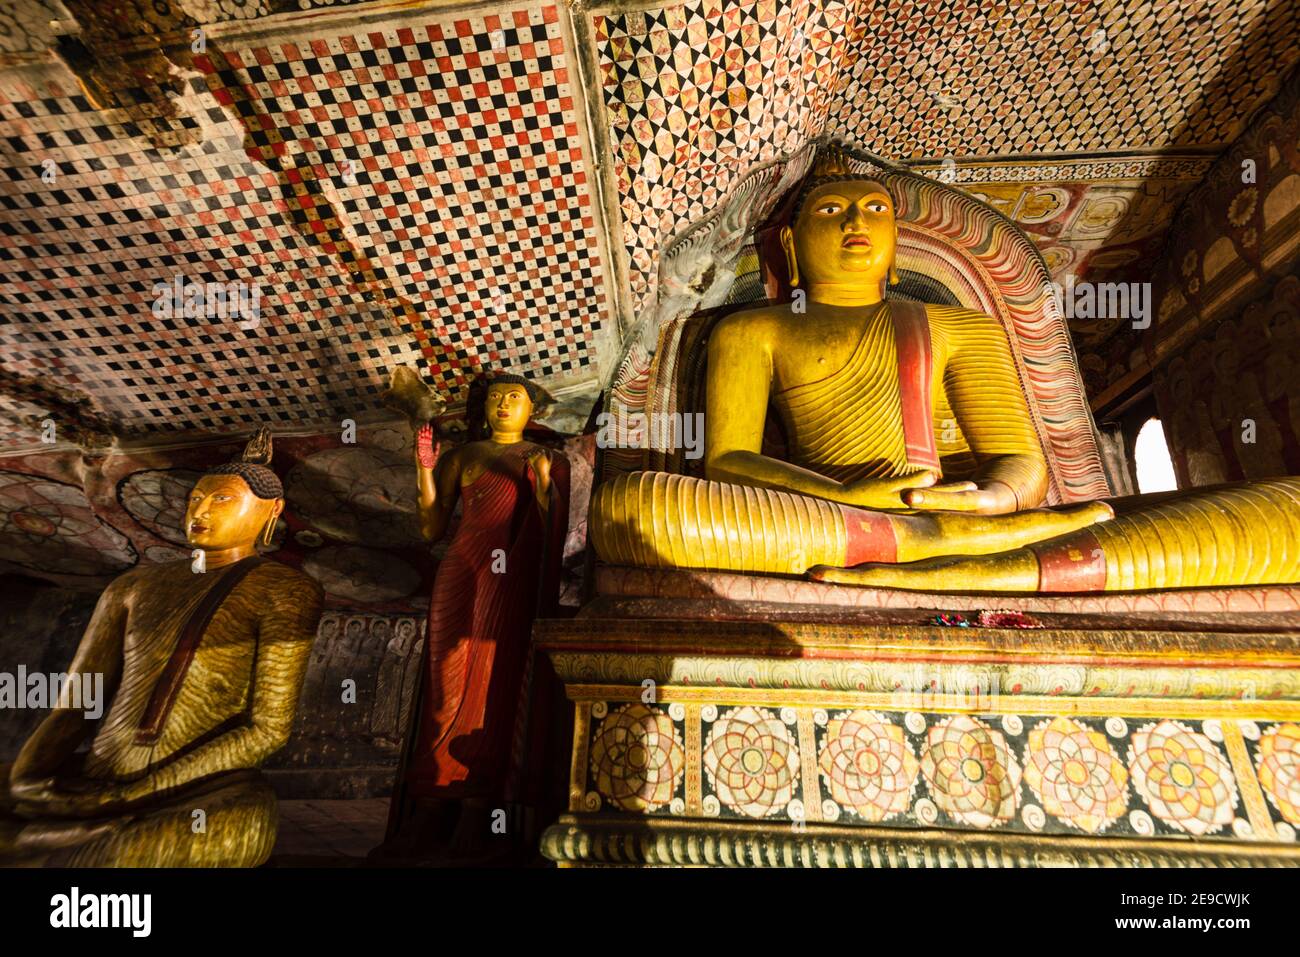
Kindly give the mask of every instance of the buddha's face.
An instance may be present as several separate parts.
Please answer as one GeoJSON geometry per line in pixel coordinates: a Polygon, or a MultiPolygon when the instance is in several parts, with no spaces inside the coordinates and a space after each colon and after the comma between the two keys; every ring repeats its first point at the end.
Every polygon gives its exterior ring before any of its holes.
{"type": "Polygon", "coordinates": [[[211,475],[201,478],[190,493],[185,521],[186,537],[192,546],[204,549],[218,550],[253,545],[270,520],[278,516],[283,507],[283,499],[262,499],[257,497],[243,479],[236,475],[211,475]]]}
{"type": "Polygon", "coordinates": [[[1222,381],[1226,382],[1232,380],[1235,376],[1239,361],[1239,357],[1235,344],[1230,338],[1223,337],[1216,341],[1213,361],[1212,365],[1217,377],[1222,381]]]}
{"type": "Polygon", "coordinates": [[[485,413],[488,426],[494,432],[522,432],[530,418],[532,407],[532,403],[525,388],[517,384],[494,384],[489,387],[485,405],[485,413]]]}
{"type": "Polygon", "coordinates": [[[1187,367],[1176,359],[1175,363],[1171,363],[1166,381],[1171,398],[1182,400],[1189,394],[1190,382],[1187,367]]]}
{"type": "Polygon", "coordinates": [[[806,197],[792,230],[782,231],[782,243],[792,261],[792,273],[797,272],[800,286],[827,284],[877,286],[892,275],[897,235],[893,200],[884,187],[872,181],[839,181],[818,186],[806,197]]]}

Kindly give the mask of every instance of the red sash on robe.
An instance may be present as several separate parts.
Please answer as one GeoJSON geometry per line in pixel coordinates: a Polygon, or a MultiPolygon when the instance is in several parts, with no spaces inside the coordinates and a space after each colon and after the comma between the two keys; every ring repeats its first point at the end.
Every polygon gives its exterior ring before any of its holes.
{"type": "Polygon", "coordinates": [[[239,561],[220,571],[218,579],[202,597],[182,627],[180,636],[153,689],[134,739],[136,744],[149,745],[156,742],[171,711],[206,630],[225,599],[248,573],[269,560],[255,555],[239,561]]]}
{"type": "MultiPolygon", "coordinates": [[[[929,326],[924,304],[908,302],[891,302],[889,306],[896,348],[901,413],[907,461],[910,466],[938,470],[940,466],[932,419],[932,348],[929,326]]],[[[844,514],[847,539],[844,563],[847,568],[870,562],[895,562],[897,554],[897,542],[894,527],[887,516],[878,512],[840,505],[844,514]]]]}
{"type": "Polygon", "coordinates": [[[896,347],[902,424],[908,464],[913,466],[938,470],[940,465],[933,425],[932,406],[932,382],[933,370],[931,337],[924,304],[898,301],[889,303],[896,347]]]}

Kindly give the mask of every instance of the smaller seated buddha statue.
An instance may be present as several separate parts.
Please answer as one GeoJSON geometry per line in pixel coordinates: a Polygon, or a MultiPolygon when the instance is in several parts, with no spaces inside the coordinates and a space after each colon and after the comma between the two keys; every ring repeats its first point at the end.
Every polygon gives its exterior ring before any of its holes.
{"type": "Polygon", "coordinates": [[[634,472],[601,484],[593,495],[589,525],[599,558],[616,564],[808,576],[826,582],[912,589],[993,592],[1134,590],[1300,582],[1300,477],[1165,496],[1044,508],[1048,470],[1005,331],[999,321],[970,309],[885,300],[898,242],[893,198],[882,184],[849,172],[834,154],[805,183],[781,238],[791,284],[806,294],[805,310],[774,302],[732,313],[716,324],[707,347],[704,479],[660,472],[634,472]],[[935,426],[950,413],[974,456],[973,475],[944,478],[935,426]],[[762,443],[769,406],[779,418],[790,451],[784,459],[765,454],[762,443]]]}
{"type": "Polygon", "coordinates": [[[196,483],[188,499],[184,528],[195,559],[135,567],[116,579],[103,592],[69,669],[69,688],[86,675],[101,674],[111,703],[97,723],[65,696],[32,734],[11,766],[0,766],[0,864],[61,866],[257,866],[270,856],[278,821],[275,795],[257,766],[287,743],[321,610],[322,589],[303,573],[257,555],[258,541],[267,544],[284,505],[282,483],[268,465],[271,455],[270,435],[263,428],[237,461],[213,468],[196,483]]]}

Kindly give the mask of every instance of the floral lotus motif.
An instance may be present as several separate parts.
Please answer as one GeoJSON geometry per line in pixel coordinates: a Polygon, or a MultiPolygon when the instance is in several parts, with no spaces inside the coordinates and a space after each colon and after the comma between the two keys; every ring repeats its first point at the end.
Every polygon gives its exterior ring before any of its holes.
{"type": "Polygon", "coordinates": [[[134,519],[156,535],[179,546],[189,545],[184,522],[190,491],[204,473],[190,469],[173,469],[163,470],[148,469],[135,472],[121,483],[118,490],[118,497],[123,507],[134,519]]]}
{"type": "Polygon", "coordinates": [[[833,799],[868,821],[879,822],[904,812],[908,809],[919,768],[919,764],[900,726],[891,723],[878,713],[855,709],[846,715],[831,719],[827,725],[826,740],[819,758],[819,766],[833,799]]]}
{"type": "Polygon", "coordinates": [[[1165,720],[1157,724],[1148,725],[1134,734],[1128,756],[1134,788],[1144,799],[1155,816],[1171,826],[1196,836],[1214,833],[1232,822],[1238,799],[1237,789],[1227,760],[1208,738],[1175,721],[1165,720]]]}
{"type": "Polygon", "coordinates": [[[1127,812],[1127,770],[1102,733],[1086,728],[1071,718],[1061,716],[1043,722],[1030,732],[1024,772],[1026,782],[1047,812],[1088,833],[1099,833],[1127,812]]]}
{"type": "Polygon", "coordinates": [[[619,709],[604,720],[592,742],[590,765],[596,789],[616,807],[629,811],[650,811],[670,802],[684,773],[684,748],[668,715],[659,710],[636,703],[619,709]]]}
{"type": "Polygon", "coordinates": [[[101,575],[119,572],[136,564],[138,555],[130,540],[119,530],[100,519],[81,488],[49,478],[22,473],[0,470],[0,559],[30,569],[68,575],[101,575]]]}
{"type": "Polygon", "coordinates": [[[971,716],[958,714],[930,728],[921,761],[921,769],[938,806],[956,821],[978,827],[986,827],[1004,823],[1014,817],[1018,807],[1021,769],[1003,734],[971,716]]]}
{"type": "Polygon", "coordinates": [[[1239,227],[1245,224],[1254,212],[1257,202],[1257,190],[1252,185],[1238,193],[1230,203],[1228,211],[1228,218],[1232,225],[1239,227]]]}
{"type": "Polygon", "coordinates": [[[1269,729],[1260,739],[1258,746],[1258,761],[1257,770],[1259,781],[1265,793],[1286,822],[1295,825],[1300,824],[1300,725],[1289,723],[1269,729]]]}
{"type": "Polygon", "coordinates": [[[755,818],[766,817],[784,808],[793,798],[799,775],[799,754],[797,745],[786,725],[768,709],[745,706],[731,711],[713,723],[703,751],[703,765],[720,801],[738,813],[755,818]]]}

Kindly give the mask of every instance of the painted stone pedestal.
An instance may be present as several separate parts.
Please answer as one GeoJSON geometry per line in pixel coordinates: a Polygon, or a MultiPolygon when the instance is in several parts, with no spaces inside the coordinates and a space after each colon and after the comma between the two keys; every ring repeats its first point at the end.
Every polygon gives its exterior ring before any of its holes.
{"type": "MultiPolygon", "coordinates": [[[[603,617],[628,596],[601,596],[576,620],[539,622],[535,634],[565,683],[576,712],[568,812],[543,835],[543,852],[564,865],[840,866],[1269,865],[1300,864],[1300,617],[1280,627],[1276,605],[1295,602],[1294,589],[1270,599],[1272,610],[1236,611],[1206,626],[1200,608],[1155,614],[1128,628],[1090,623],[1120,617],[1109,607],[1027,612],[1005,596],[984,606],[1018,612],[1019,627],[956,627],[934,624],[935,609],[914,598],[904,608],[846,611],[829,588],[815,613],[801,592],[760,606],[723,597],[693,618],[666,591],[700,586],[707,576],[691,575],[689,586],[668,577],[637,606],[642,617],[603,617]]],[[[966,595],[958,621],[979,621],[966,595]]]]}

